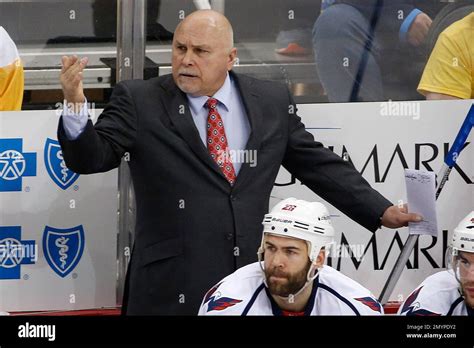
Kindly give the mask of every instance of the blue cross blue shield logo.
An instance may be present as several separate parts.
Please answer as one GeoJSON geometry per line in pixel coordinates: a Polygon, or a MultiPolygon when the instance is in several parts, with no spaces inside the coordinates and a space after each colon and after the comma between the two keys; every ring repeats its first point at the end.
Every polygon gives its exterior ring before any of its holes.
{"type": "Polygon", "coordinates": [[[82,256],[85,242],[83,225],[79,225],[68,229],[62,229],[46,226],[43,235],[43,249],[46,260],[55,273],[56,273],[63,278],[73,271],[79,262],[82,256]]]}
{"type": "Polygon", "coordinates": [[[21,275],[21,265],[28,265],[35,264],[37,260],[37,255],[36,244],[34,240],[21,240],[21,226],[0,226],[0,280],[5,279],[20,279],[21,275]]]}
{"type": "Polygon", "coordinates": [[[63,158],[62,150],[58,141],[48,138],[47,138],[44,150],[44,160],[47,171],[52,180],[61,188],[65,190],[69,187],[78,179],[79,175],[68,169],[63,158]]]}
{"type": "Polygon", "coordinates": [[[0,139],[0,191],[22,191],[22,178],[28,176],[36,176],[36,153],[23,153],[23,140],[20,138],[11,138],[9,139],[0,139]]]}

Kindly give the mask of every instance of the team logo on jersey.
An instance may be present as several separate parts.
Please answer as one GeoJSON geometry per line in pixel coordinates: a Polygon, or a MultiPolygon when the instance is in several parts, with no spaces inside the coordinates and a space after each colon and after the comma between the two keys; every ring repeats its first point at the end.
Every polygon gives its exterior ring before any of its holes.
{"type": "Polygon", "coordinates": [[[429,311],[425,309],[421,309],[420,306],[419,302],[415,302],[423,286],[422,286],[416,290],[412,293],[411,293],[407,299],[404,304],[401,312],[402,314],[406,312],[407,317],[408,316],[440,316],[441,314],[429,311]]]}
{"type": "Polygon", "coordinates": [[[44,150],[44,160],[47,171],[52,180],[62,189],[65,190],[69,187],[78,179],[79,175],[68,169],[63,158],[62,150],[58,141],[48,138],[47,138],[44,150]]]}
{"type": "Polygon", "coordinates": [[[84,248],[85,241],[84,234],[84,230],[82,225],[67,229],[60,229],[47,226],[45,228],[43,236],[43,248],[46,260],[55,273],[64,278],[74,269],[81,259],[84,248]]]}
{"type": "Polygon", "coordinates": [[[22,178],[29,176],[36,176],[36,153],[33,152],[29,153],[23,152],[23,140],[20,138],[13,138],[9,139],[0,139],[0,191],[22,191],[22,178]]]}
{"type": "Polygon", "coordinates": [[[293,211],[294,211],[294,209],[298,206],[294,205],[286,204],[282,209],[282,210],[293,211]]]}
{"type": "Polygon", "coordinates": [[[378,301],[371,297],[365,297],[361,298],[354,298],[374,311],[376,311],[380,313],[382,313],[382,307],[380,303],[378,301]]]}
{"type": "Polygon", "coordinates": [[[23,265],[36,263],[37,259],[36,244],[34,240],[21,240],[21,226],[2,226],[0,229],[0,279],[21,279],[21,266],[23,265]]]}
{"type": "Polygon", "coordinates": [[[204,301],[206,303],[208,302],[210,297],[215,293],[218,288],[222,283],[223,282],[220,282],[214,286],[207,292],[205,296],[204,301]]]}
{"type": "Polygon", "coordinates": [[[222,295],[217,290],[222,283],[222,281],[208,291],[205,296],[204,303],[208,303],[208,307],[207,312],[214,311],[212,310],[221,311],[233,306],[238,303],[243,301],[227,297],[219,297],[222,295]]]}

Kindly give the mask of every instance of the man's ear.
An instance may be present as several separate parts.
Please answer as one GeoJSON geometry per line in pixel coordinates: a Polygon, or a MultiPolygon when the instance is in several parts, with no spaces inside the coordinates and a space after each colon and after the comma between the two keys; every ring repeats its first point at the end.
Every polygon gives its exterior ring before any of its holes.
{"type": "Polygon", "coordinates": [[[233,47],[230,52],[229,55],[229,59],[227,68],[229,72],[233,67],[236,59],[237,57],[237,48],[233,47]]]}
{"type": "Polygon", "coordinates": [[[315,264],[316,268],[321,268],[325,262],[326,254],[324,246],[320,251],[316,260],[315,259],[315,264]]]}

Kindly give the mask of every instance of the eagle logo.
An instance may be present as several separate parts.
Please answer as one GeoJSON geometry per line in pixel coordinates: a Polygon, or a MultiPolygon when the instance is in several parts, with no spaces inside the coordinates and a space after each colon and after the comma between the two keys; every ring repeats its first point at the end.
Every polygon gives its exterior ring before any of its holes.
{"type": "Polygon", "coordinates": [[[221,297],[221,293],[217,291],[222,282],[220,282],[209,290],[205,295],[204,304],[208,304],[207,312],[214,311],[221,311],[233,306],[243,301],[241,300],[235,299],[227,297],[221,297]]]}
{"type": "Polygon", "coordinates": [[[423,286],[422,286],[416,290],[412,293],[409,296],[403,306],[401,313],[406,313],[407,316],[439,316],[442,315],[425,309],[419,309],[420,305],[419,302],[415,302],[423,286]]]}

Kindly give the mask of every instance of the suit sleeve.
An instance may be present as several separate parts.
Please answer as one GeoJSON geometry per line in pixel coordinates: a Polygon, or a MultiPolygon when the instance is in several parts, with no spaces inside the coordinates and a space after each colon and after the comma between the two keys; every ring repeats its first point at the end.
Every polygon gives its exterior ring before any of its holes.
{"type": "MultiPolygon", "coordinates": [[[[369,230],[374,232],[380,225],[380,218],[384,212],[392,203],[371,187],[361,175],[351,164],[324,147],[320,142],[316,142],[311,134],[306,131],[300,117],[295,112],[289,115],[288,141],[285,155],[282,163],[285,168],[310,189],[328,202],[333,205],[353,220],[369,230]]],[[[296,106],[290,94],[290,101],[296,111],[296,106]]]]}
{"type": "Polygon", "coordinates": [[[103,172],[116,168],[120,163],[121,159],[125,152],[131,151],[135,143],[138,127],[138,121],[133,100],[129,89],[126,84],[122,82],[116,85],[110,101],[99,117],[95,127],[89,119],[84,130],[76,140],[68,140],[64,129],[63,118],[60,119],[58,129],[58,137],[67,167],[77,173],[84,174],[103,172]]]}

